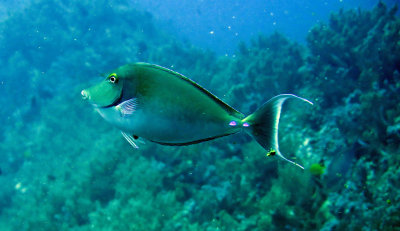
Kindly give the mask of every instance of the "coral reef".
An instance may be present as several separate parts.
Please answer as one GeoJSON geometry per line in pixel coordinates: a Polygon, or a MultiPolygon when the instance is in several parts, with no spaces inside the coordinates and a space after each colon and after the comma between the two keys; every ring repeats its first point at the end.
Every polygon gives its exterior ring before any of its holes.
{"type": "Polygon", "coordinates": [[[0,135],[0,230],[11,230],[256,230],[394,230],[400,227],[399,145],[400,141],[400,20],[396,15],[397,8],[389,9],[381,2],[372,11],[352,10],[333,13],[328,24],[320,23],[311,29],[305,45],[294,43],[278,33],[257,36],[248,44],[239,44],[236,57],[220,57],[177,40],[171,35],[158,29],[150,14],[131,8],[129,1],[48,1],[38,0],[19,12],[9,15],[1,24],[0,46],[6,48],[0,55],[0,69],[4,74],[0,88],[4,95],[0,100],[0,119],[4,121],[0,135]],[[266,100],[279,93],[296,93],[316,103],[313,107],[293,102],[285,106],[280,125],[280,145],[283,153],[305,166],[306,171],[266,155],[261,147],[247,136],[240,134],[186,147],[166,147],[148,142],[135,151],[86,104],[80,101],[79,92],[98,76],[121,64],[138,61],[155,63],[177,70],[203,85],[227,102],[244,113],[251,113],[266,100]]]}

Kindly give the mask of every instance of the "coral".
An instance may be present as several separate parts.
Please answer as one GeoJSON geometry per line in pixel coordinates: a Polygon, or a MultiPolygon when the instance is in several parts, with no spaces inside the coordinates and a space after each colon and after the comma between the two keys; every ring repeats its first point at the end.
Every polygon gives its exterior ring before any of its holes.
{"type": "Polygon", "coordinates": [[[398,41],[400,26],[399,20],[396,18],[397,6],[388,11],[384,4],[381,1],[371,12],[367,11],[357,10],[342,11],[332,14],[328,25],[324,23],[320,23],[311,30],[307,37],[308,44],[311,54],[309,62],[313,71],[312,80],[317,87],[324,90],[319,97],[324,107],[334,106],[354,90],[354,86],[359,86],[360,89],[371,90],[375,81],[380,84],[386,80],[392,82],[395,70],[399,71],[400,61],[398,55],[400,47],[398,41]],[[330,87],[336,83],[343,83],[338,87],[330,87]]]}
{"type": "Polygon", "coordinates": [[[221,61],[223,68],[219,68],[224,72],[216,74],[216,79],[223,79],[227,76],[233,80],[219,85],[220,87],[225,88],[226,83],[229,83],[224,92],[228,92],[228,98],[233,97],[233,103],[243,107],[243,102],[257,102],[250,105],[250,108],[243,108],[242,110],[249,113],[266,100],[279,93],[294,93],[302,84],[301,80],[304,74],[301,68],[305,63],[305,49],[298,44],[290,41],[277,32],[269,36],[260,35],[251,41],[249,46],[243,43],[239,45],[238,53],[230,66],[221,61]]]}

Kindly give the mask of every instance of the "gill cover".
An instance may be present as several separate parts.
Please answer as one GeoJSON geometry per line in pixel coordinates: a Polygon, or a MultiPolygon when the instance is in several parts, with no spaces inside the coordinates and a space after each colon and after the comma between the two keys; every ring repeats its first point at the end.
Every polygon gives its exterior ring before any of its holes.
{"type": "Polygon", "coordinates": [[[122,91],[122,82],[118,77],[116,73],[111,73],[105,80],[100,83],[89,88],[83,91],[87,96],[87,98],[90,103],[99,107],[105,107],[109,106],[113,104],[121,97],[122,91]]]}

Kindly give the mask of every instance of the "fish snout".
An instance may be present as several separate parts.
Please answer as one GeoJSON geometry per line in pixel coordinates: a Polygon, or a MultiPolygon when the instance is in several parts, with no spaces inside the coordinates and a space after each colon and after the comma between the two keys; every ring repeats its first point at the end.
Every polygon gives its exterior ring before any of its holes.
{"type": "Polygon", "coordinates": [[[90,98],[88,94],[85,90],[82,90],[81,93],[83,101],[84,100],[88,100],[90,98]]]}

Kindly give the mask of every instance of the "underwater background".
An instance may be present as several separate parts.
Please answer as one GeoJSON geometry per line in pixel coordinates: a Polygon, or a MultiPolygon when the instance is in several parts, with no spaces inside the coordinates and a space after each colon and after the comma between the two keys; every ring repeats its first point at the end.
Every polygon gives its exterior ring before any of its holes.
{"type": "Polygon", "coordinates": [[[308,1],[271,0],[227,1],[199,0],[194,1],[64,0],[55,1],[45,0],[20,1],[2,0],[0,4],[0,121],[0,231],[23,230],[260,230],[400,230],[400,23],[397,0],[377,1],[346,0],[308,1]],[[282,93],[292,93],[315,102],[313,106],[291,101],[284,105],[279,128],[279,141],[282,154],[304,166],[303,170],[276,157],[267,157],[265,151],[246,134],[238,134],[190,146],[169,147],[147,142],[135,151],[117,130],[105,122],[91,107],[81,100],[80,91],[104,78],[103,74],[121,65],[134,62],[149,62],[173,69],[192,79],[241,112],[249,114],[269,98],[282,93]]]}

